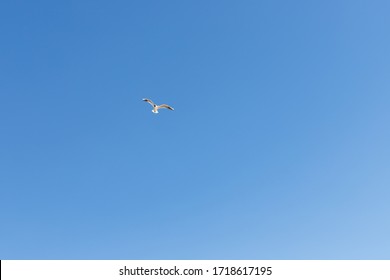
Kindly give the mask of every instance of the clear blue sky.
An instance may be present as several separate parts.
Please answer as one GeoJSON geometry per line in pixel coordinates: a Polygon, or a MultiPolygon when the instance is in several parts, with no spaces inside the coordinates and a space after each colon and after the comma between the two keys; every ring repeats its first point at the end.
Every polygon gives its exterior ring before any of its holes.
{"type": "Polygon", "coordinates": [[[0,1],[0,259],[390,259],[390,1],[221,1],[46,1],[0,1]],[[143,97],[174,106],[175,111],[163,110],[156,116],[143,97]]]}

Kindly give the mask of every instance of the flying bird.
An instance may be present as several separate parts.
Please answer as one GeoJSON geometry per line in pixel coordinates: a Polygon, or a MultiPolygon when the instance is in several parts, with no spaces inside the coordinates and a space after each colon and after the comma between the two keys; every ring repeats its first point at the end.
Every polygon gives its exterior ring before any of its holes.
{"type": "Polygon", "coordinates": [[[159,109],[165,108],[173,111],[174,109],[174,108],[166,104],[156,105],[152,100],[145,98],[141,99],[146,102],[147,102],[153,106],[153,108],[152,112],[157,114],[159,109]]]}

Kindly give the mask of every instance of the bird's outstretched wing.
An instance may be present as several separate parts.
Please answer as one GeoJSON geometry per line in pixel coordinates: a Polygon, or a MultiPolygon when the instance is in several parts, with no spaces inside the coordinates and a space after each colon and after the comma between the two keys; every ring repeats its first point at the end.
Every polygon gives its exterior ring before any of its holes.
{"type": "Polygon", "coordinates": [[[156,104],[151,100],[146,98],[141,99],[146,102],[147,102],[153,106],[156,104]]]}
{"type": "Polygon", "coordinates": [[[174,110],[174,108],[166,104],[164,104],[157,106],[159,108],[157,109],[164,108],[171,110],[174,110]]]}

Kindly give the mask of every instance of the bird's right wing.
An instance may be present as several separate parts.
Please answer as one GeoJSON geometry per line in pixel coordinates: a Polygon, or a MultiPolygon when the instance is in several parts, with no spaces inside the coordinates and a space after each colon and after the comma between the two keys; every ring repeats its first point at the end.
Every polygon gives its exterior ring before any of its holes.
{"type": "Polygon", "coordinates": [[[166,108],[170,110],[174,110],[174,108],[166,104],[161,104],[163,105],[159,105],[158,108],[166,108]]]}
{"type": "Polygon", "coordinates": [[[151,100],[146,98],[141,99],[146,102],[147,102],[153,106],[156,104],[151,100]]]}

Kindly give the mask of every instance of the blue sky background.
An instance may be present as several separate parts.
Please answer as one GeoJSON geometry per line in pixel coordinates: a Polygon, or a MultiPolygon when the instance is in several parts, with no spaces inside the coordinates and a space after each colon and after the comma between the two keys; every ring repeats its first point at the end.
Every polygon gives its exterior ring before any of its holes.
{"type": "Polygon", "coordinates": [[[0,1],[0,259],[390,259],[390,30],[390,1],[217,1],[0,1]],[[145,97],[176,107],[174,112],[163,110],[157,115],[151,113],[151,107],[140,100],[145,97]]]}

